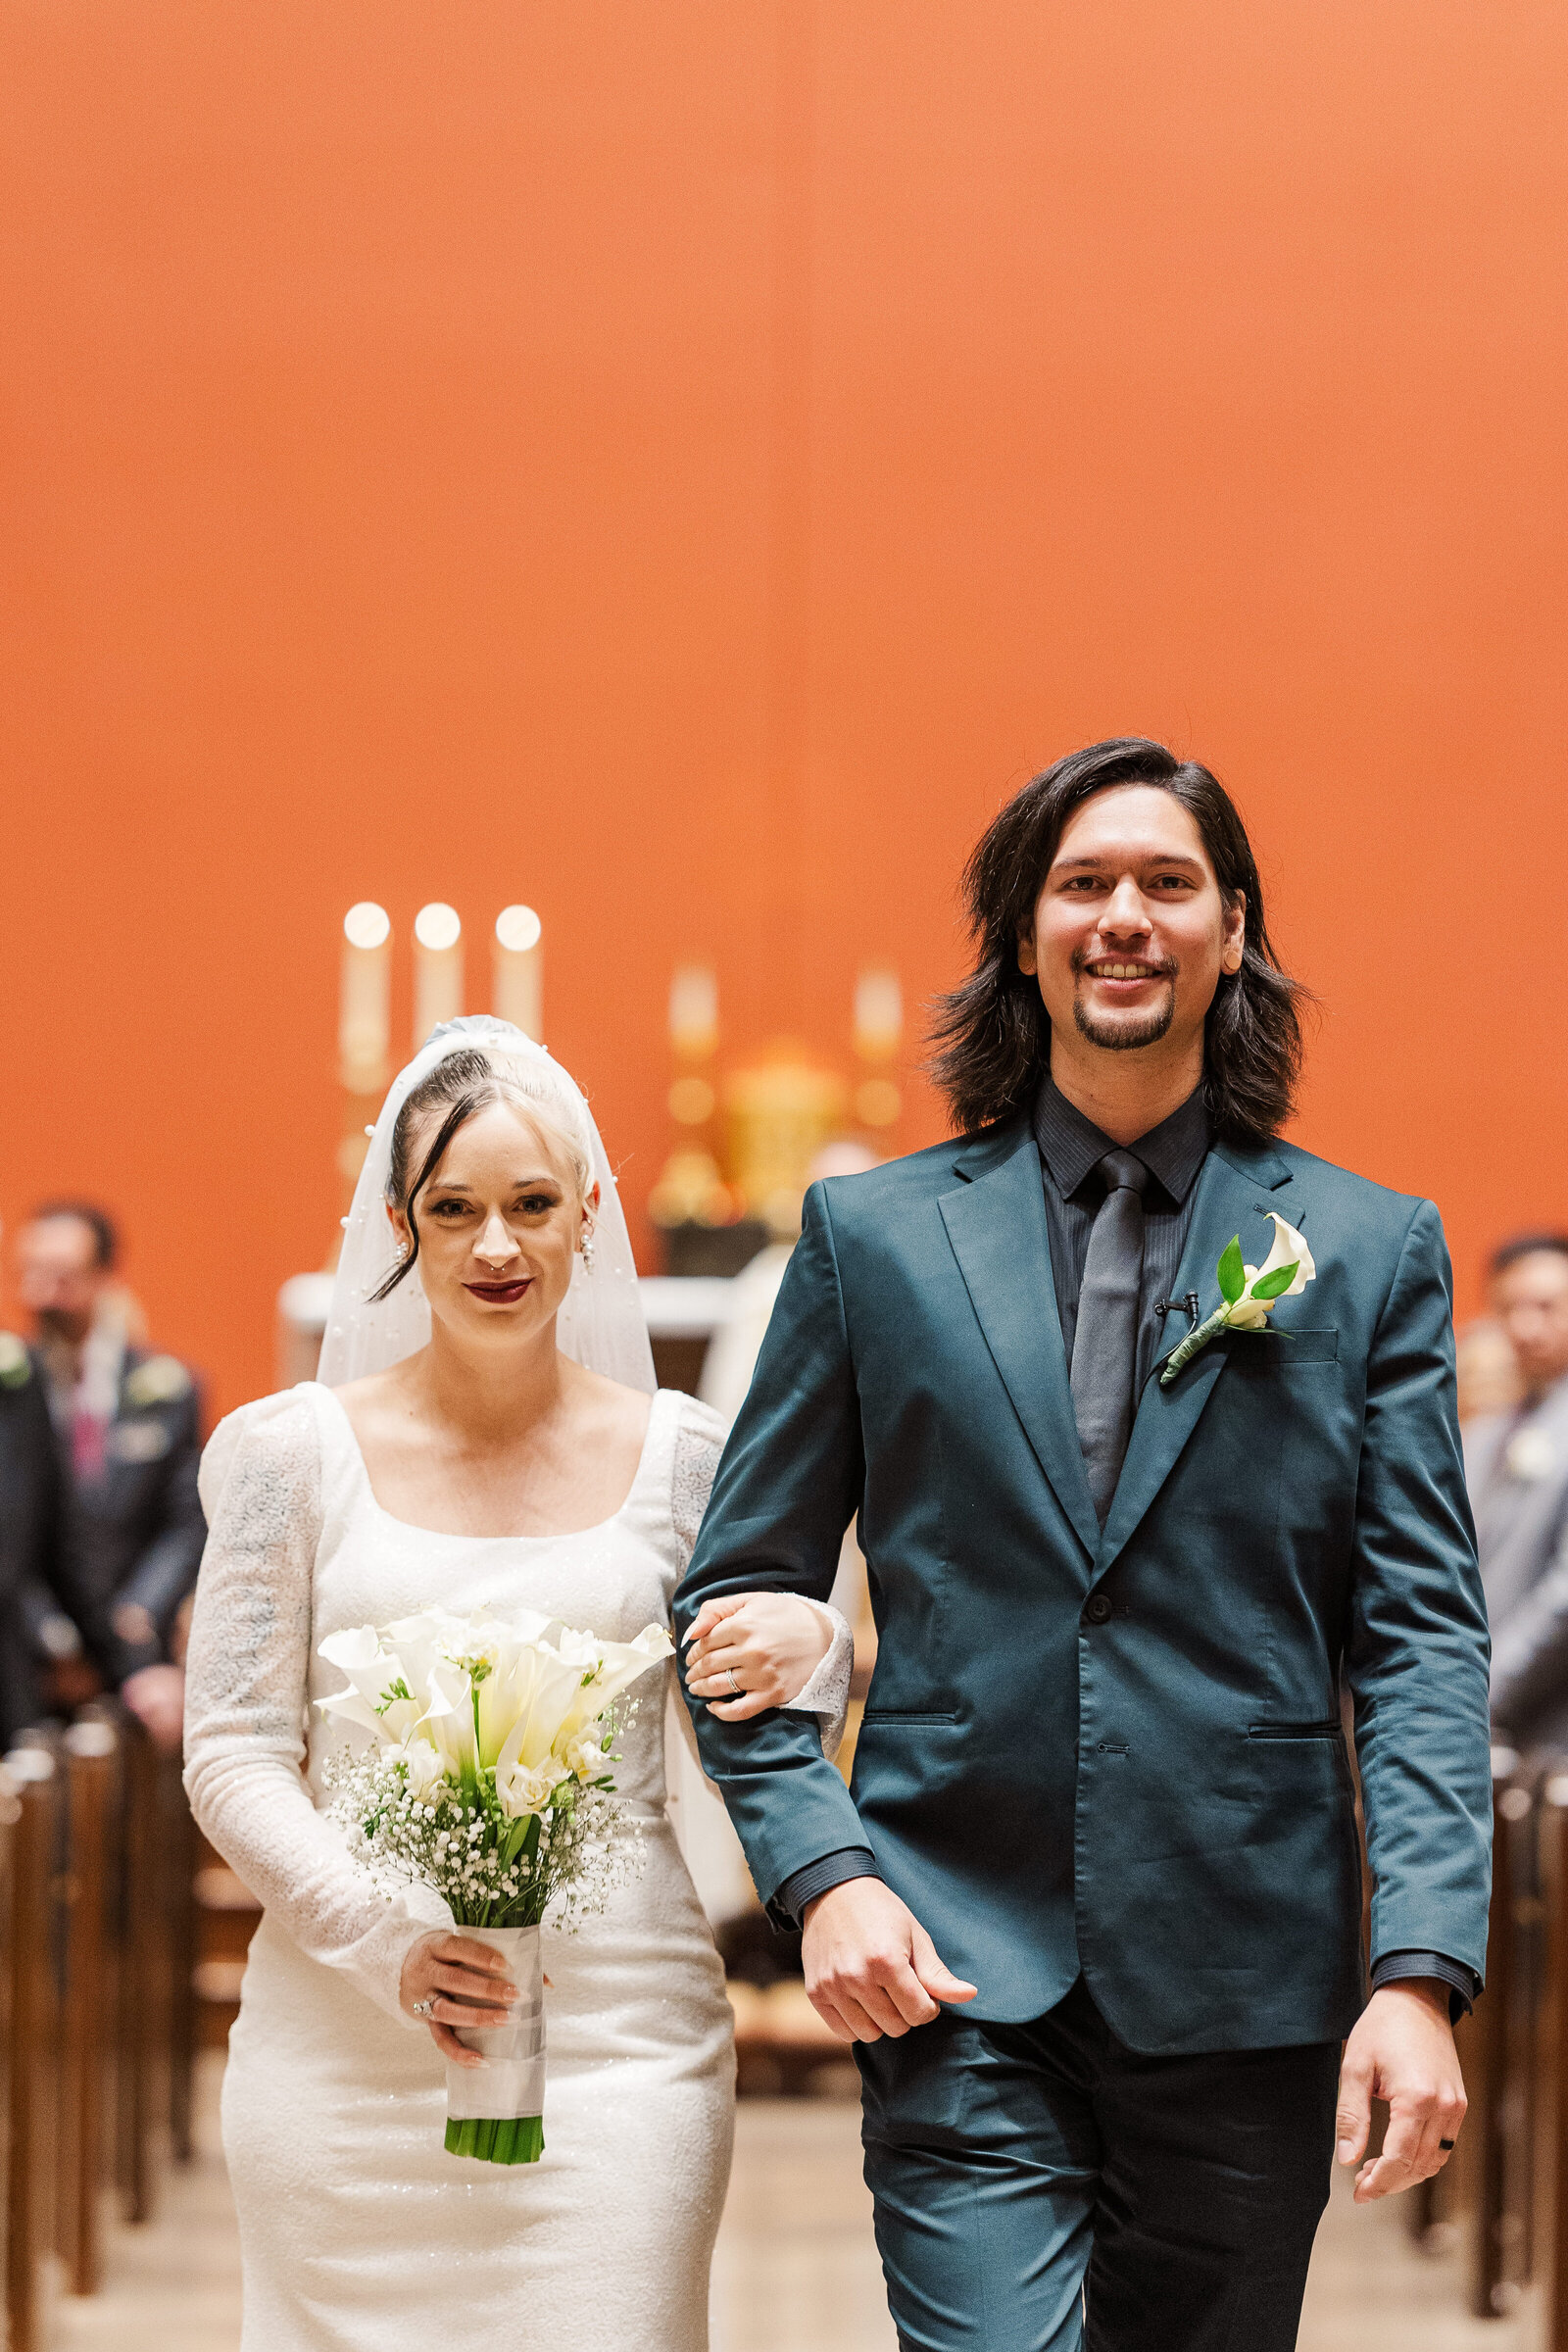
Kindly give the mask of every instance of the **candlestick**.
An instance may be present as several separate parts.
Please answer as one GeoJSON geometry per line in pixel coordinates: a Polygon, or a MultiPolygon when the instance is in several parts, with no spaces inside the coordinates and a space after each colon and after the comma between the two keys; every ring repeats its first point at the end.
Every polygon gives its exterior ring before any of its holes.
{"type": "Polygon", "coordinates": [[[542,1043],[542,922],[535,909],[521,904],[507,906],[496,919],[493,954],[493,1008],[497,1016],[513,1023],[536,1043],[542,1043]]]}
{"type": "Polygon", "coordinates": [[[453,906],[437,901],[421,908],[415,921],[414,1049],[419,1051],[435,1026],[459,1016],[464,1010],[464,967],[461,920],[453,906]]]}

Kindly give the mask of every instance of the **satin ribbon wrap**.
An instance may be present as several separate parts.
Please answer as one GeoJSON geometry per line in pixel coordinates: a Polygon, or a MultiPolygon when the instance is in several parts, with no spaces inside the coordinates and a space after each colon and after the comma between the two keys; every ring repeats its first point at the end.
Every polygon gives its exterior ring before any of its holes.
{"type": "Polygon", "coordinates": [[[543,2150],[542,2115],[546,2073],[542,1959],[538,1926],[504,1928],[462,1927],[458,1932],[503,1953],[519,1994],[515,2021],[494,2030],[454,2028],[459,2042],[485,2058],[482,2070],[447,2063],[448,2122],[445,2145],[450,2152],[504,2163],[536,2161],[543,2150]]]}

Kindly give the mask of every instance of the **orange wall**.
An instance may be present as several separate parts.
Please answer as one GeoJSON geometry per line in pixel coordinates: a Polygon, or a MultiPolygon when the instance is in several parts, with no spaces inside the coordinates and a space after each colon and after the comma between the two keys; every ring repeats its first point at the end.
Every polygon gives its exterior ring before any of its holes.
{"type": "MultiPolygon", "coordinates": [[[[270,1384],[275,1285],[322,1256],[334,1215],[336,925],[349,902],[457,904],[477,945],[499,906],[525,898],[548,923],[547,1038],[590,1086],[635,1206],[665,1152],[663,990],[673,960],[713,956],[737,1045],[787,1027],[838,1046],[858,957],[891,955],[917,1000],[958,970],[955,870],[999,797],[1062,748],[1114,730],[1150,730],[1214,761],[1253,822],[1287,954],[1324,998],[1301,1140],[1443,1205],[1469,1302],[1486,1243],[1520,1220],[1562,1216],[1557,878],[1568,843],[1561,787],[1568,29],[1547,0],[1184,0],[1087,7],[1038,0],[475,1],[441,9],[393,0],[11,0],[0,62],[12,97],[3,255],[5,806],[0,886],[0,1210],[10,1224],[43,1189],[89,1187],[121,1208],[160,1336],[211,1368],[223,1405],[270,1384]]],[[[904,1140],[941,1132],[923,1097],[904,1140]]]]}

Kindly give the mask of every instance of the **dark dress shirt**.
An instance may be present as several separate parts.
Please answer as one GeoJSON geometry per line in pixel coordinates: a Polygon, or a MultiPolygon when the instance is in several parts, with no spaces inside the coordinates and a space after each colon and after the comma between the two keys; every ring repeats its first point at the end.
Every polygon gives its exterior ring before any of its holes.
{"type": "MultiPolygon", "coordinates": [[[[1141,1394],[1162,1341],[1166,1307],[1190,1229],[1196,1182],[1210,1145],[1209,1127],[1200,1090],[1128,1150],[1148,1167],[1151,1180],[1144,1192],[1144,1248],[1133,1394],[1141,1394]]],[[[1066,1099],[1048,1076],[1037,1100],[1033,1125],[1041,1157],[1054,1284],[1065,1354],[1070,1370],[1074,1350],[1080,1295],[1092,1228],[1105,1194],[1097,1163],[1117,1146],[1066,1099]]]]}
{"type": "MultiPolygon", "coordinates": [[[[1048,1075],[1036,1100],[1033,1124],[1040,1154],[1054,1286],[1066,1359],[1071,1367],[1083,1278],[1092,1227],[1105,1193],[1096,1165],[1108,1152],[1126,1148],[1145,1163],[1151,1177],[1143,1195],[1145,1222],[1134,1394],[1139,1396],[1164,1341],[1167,1312],[1183,1312],[1183,1302],[1169,1298],[1190,1230],[1197,1181],[1213,1140],[1200,1089],[1136,1143],[1121,1148],[1071,1103],[1048,1075]]],[[[835,1885],[856,1877],[880,1875],[868,1846],[838,1849],[792,1875],[778,1890],[777,1902],[799,1921],[807,1904],[835,1885]]],[[[1429,1977],[1446,1984],[1458,2008],[1469,2009],[1478,1985],[1471,1969],[1439,1953],[1403,1950],[1382,1956],[1371,1974],[1373,1989],[1402,1979],[1429,1977]]]]}

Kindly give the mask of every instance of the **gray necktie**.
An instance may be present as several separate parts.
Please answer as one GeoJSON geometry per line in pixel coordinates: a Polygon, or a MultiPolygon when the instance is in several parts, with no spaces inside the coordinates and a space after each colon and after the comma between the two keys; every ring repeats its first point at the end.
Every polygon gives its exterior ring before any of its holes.
{"type": "Polygon", "coordinates": [[[1142,1195],[1149,1176],[1145,1164],[1131,1152],[1114,1150],[1097,1163],[1107,1190],[1092,1227],[1081,1291],[1070,1377],[1074,1412],[1098,1520],[1104,1525],[1126,1451],[1132,1424],[1145,1221],[1142,1195]]]}

